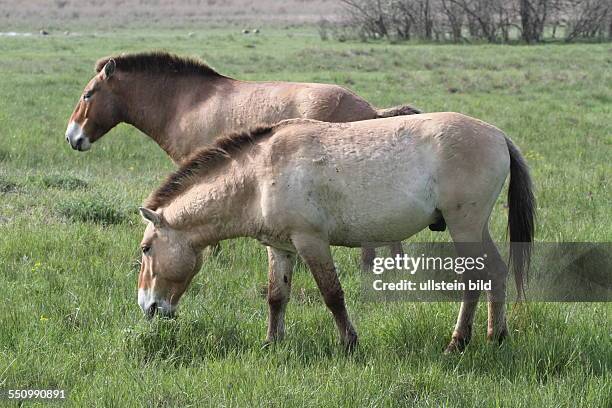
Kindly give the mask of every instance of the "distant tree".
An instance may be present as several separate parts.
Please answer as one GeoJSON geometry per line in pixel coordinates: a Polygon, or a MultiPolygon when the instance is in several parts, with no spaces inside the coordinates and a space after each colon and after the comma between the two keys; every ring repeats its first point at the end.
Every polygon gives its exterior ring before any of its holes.
{"type": "Polygon", "coordinates": [[[389,37],[389,31],[387,27],[389,14],[387,9],[390,2],[387,0],[376,0],[372,1],[362,0],[339,0],[345,4],[346,8],[354,22],[360,25],[367,35],[375,37],[389,37]]]}
{"type": "Polygon", "coordinates": [[[528,43],[533,43],[541,41],[548,15],[551,0],[520,0],[520,6],[519,10],[521,18],[521,34],[524,41],[528,43]]]}
{"type": "Polygon", "coordinates": [[[462,33],[464,17],[464,13],[462,8],[452,3],[448,0],[441,0],[441,11],[445,16],[448,22],[450,30],[452,40],[455,42],[460,42],[463,37],[462,33]]]}
{"type": "Polygon", "coordinates": [[[431,0],[392,0],[391,5],[392,20],[395,24],[395,28],[400,38],[410,39],[411,33],[415,34],[420,38],[429,40],[433,40],[434,24],[434,12],[431,0]]]}
{"type": "Polygon", "coordinates": [[[536,43],[543,40],[546,28],[551,28],[552,37],[555,38],[559,27],[565,27],[565,38],[568,42],[578,38],[591,38],[595,37],[612,39],[612,0],[340,0],[344,5],[348,18],[344,20],[344,29],[356,33],[361,39],[376,38],[385,38],[407,40],[415,37],[431,41],[444,39],[449,37],[456,43],[466,38],[475,39],[483,39],[490,42],[506,42],[511,40],[513,29],[520,31],[521,39],[527,43],[536,43]]]}
{"type": "Polygon", "coordinates": [[[577,38],[594,38],[598,36],[604,39],[606,30],[610,31],[609,20],[612,15],[612,5],[610,0],[566,0],[562,6],[568,17],[568,28],[566,32],[565,41],[569,42],[573,41],[577,38]]]}
{"type": "Polygon", "coordinates": [[[411,6],[411,1],[401,0],[392,1],[393,7],[392,20],[396,33],[399,38],[408,40],[411,39],[411,35],[418,23],[418,16],[416,10],[411,6]]]}
{"type": "Polygon", "coordinates": [[[460,8],[468,17],[470,28],[470,35],[476,37],[483,37],[490,42],[494,42],[497,40],[496,29],[493,19],[494,1],[488,0],[447,0],[452,4],[460,8]]]}

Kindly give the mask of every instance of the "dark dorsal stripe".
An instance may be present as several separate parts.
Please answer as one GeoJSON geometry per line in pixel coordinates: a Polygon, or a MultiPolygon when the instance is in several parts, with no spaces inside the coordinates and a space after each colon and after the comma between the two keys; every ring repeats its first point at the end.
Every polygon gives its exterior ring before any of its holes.
{"type": "Polygon", "coordinates": [[[144,205],[146,207],[153,210],[169,205],[176,197],[186,191],[196,183],[200,177],[216,169],[236,156],[245,146],[250,145],[270,135],[275,126],[260,126],[249,131],[236,133],[218,139],[213,146],[201,149],[197,151],[176,171],[169,176],[162,185],[149,196],[144,205]]]}
{"type": "Polygon", "coordinates": [[[96,72],[100,72],[111,58],[116,62],[116,69],[127,72],[137,72],[155,74],[178,75],[197,75],[221,77],[223,76],[202,61],[194,58],[184,57],[161,51],[154,52],[123,54],[103,58],[97,61],[95,68],[96,72]]]}

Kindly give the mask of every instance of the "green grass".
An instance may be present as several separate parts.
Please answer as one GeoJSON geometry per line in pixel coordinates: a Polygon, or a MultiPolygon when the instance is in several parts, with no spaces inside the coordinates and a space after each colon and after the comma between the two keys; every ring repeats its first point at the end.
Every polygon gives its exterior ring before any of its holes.
{"type": "MultiPolygon", "coordinates": [[[[261,293],[266,281],[266,258],[262,246],[247,238],[226,243],[220,257],[207,260],[182,302],[179,319],[144,321],[136,301],[138,246],[144,228],[135,209],[173,167],[159,147],[127,125],[120,125],[85,154],[72,151],[64,140],[66,122],[97,58],[111,53],[159,48],[202,57],[223,73],[244,79],[332,82],[348,86],[380,107],[409,102],[427,111],[455,110],[483,119],[503,129],[520,146],[531,165],[539,199],[538,241],[611,241],[610,212],[612,65],[610,45],[470,46],[321,42],[314,31],[267,30],[259,37],[245,37],[227,30],[199,31],[193,38],[179,30],[135,30],[67,37],[0,38],[0,283],[3,305],[0,309],[0,388],[64,388],[69,394],[69,406],[246,406],[436,406],[612,407],[612,321],[610,304],[527,304],[510,310],[511,339],[499,348],[485,341],[486,313],[482,304],[477,317],[473,341],[464,354],[444,356],[441,352],[449,338],[458,308],[456,304],[372,303],[361,301],[357,250],[334,249],[350,311],[361,337],[358,350],[348,357],[337,343],[334,326],[307,271],[297,270],[287,318],[288,339],[280,344],[264,348],[267,305],[261,293]]],[[[493,210],[492,228],[495,239],[504,240],[505,192],[493,210]]],[[[448,239],[448,235],[423,232],[413,240],[448,239]]]]}

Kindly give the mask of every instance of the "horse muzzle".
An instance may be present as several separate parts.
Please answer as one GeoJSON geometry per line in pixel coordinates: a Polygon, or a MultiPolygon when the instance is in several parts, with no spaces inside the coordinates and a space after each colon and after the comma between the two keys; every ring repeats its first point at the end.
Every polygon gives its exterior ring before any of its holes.
{"type": "Polygon", "coordinates": [[[81,126],[75,122],[71,122],[68,126],[65,134],[66,140],[74,150],[81,151],[88,151],[91,147],[91,143],[89,137],[85,135],[81,126]]]}
{"type": "Polygon", "coordinates": [[[149,289],[139,289],[138,296],[138,302],[146,318],[150,320],[156,315],[168,318],[174,318],[175,316],[176,307],[167,301],[156,299],[151,290],[149,289]]]}

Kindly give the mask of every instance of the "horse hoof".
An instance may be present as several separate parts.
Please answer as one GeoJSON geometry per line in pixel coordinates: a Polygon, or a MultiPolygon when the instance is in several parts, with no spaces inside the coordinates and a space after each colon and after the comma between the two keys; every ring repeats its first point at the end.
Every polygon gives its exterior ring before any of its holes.
{"type": "Polygon", "coordinates": [[[346,352],[350,354],[355,350],[358,344],[358,338],[357,334],[353,333],[350,333],[344,341],[344,347],[346,352]]]}
{"type": "Polygon", "coordinates": [[[469,344],[469,339],[454,337],[453,337],[448,345],[444,350],[444,354],[449,354],[460,353],[464,351],[467,346],[468,342],[469,344]]]}
{"type": "Polygon", "coordinates": [[[270,349],[274,346],[275,342],[276,341],[270,340],[266,340],[261,343],[261,347],[260,348],[261,350],[270,349]]]}
{"type": "Polygon", "coordinates": [[[496,343],[500,346],[508,336],[509,333],[508,333],[507,329],[502,329],[498,334],[494,334],[492,331],[488,331],[487,334],[487,340],[492,343],[496,343]]]}
{"type": "Polygon", "coordinates": [[[265,341],[263,342],[262,347],[263,348],[269,347],[271,345],[275,343],[281,342],[284,338],[284,333],[278,333],[275,335],[268,335],[265,341]]]}

